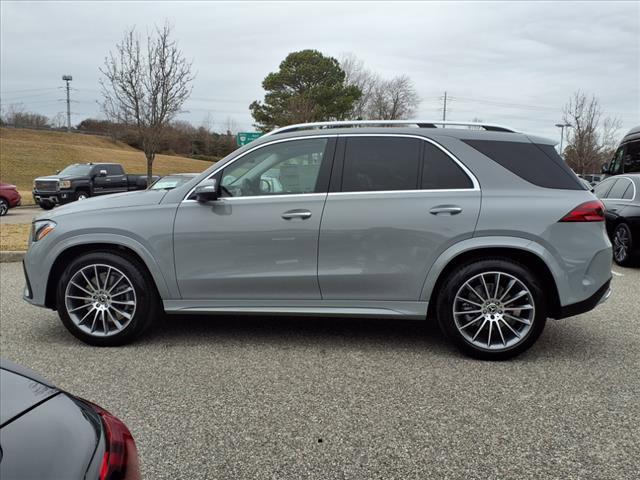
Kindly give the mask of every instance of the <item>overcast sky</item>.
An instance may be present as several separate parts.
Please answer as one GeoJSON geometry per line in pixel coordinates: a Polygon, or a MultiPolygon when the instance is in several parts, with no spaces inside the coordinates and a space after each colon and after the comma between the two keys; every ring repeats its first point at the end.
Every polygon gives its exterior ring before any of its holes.
{"type": "Polygon", "coordinates": [[[266,74],[274,70],[290,51],[312,48],[337,58],[350,51],[383,76],[410,75],[422,99],[417,118],[441,118],[442,96],[445,89],[450,97],[447,119],[465,121],[477,118],[536,134],[557,138],[562,107],[576,89],[598,96],[605,113],[622,118],[624,131],[640,123],[640,2],[424,2],[325,2],[321,3],[249,2],[15,2],[1,1],[1,100],[3,107],[20,102],[28,109],[52,116],[65,110],[62,74],[72,74],[73,124],[87,117],[99,117],[98,68],[128,26],[136,25],[141,31],[167,20],[174,25],[174,34],[187,58],[192,59],[197,74],[192,94],[181,117],[197,125],[210,115],[216,129],[222,130],[228,117],[233,119],[241,130],[253,129],[248,106],[254,100],[264,98],[261,83],[266,74]]]}

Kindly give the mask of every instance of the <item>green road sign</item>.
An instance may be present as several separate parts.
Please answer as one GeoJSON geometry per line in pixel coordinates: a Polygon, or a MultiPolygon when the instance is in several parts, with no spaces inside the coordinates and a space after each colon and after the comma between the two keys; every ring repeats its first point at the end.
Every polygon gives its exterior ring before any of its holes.
{"type": "Polygon", "coordinates": [[[241,133],[237,133],[237,144],[238,146],[242,146],[247,144],[258,138],[263,134],[259,132],[239,132],[241,133]]]}

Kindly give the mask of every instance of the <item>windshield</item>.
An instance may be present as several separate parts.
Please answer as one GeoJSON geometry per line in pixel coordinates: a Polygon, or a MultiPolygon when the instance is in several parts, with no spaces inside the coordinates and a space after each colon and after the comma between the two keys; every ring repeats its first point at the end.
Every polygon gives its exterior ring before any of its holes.
{"type": "Polygon", "coordinates": [[[194,177],[190,175],[174,175],[172,176],[166,176],[156,181],[150,188],[152,190],[159,190],[164,189],[169,190],[181,185],[187,182],[194,177]]]}
{"type": "Polygon", "coordinates": [[[91,169],[91,165],[75,164],[67,167],[58,173],[60,175],[89,175],[91,169]]]}

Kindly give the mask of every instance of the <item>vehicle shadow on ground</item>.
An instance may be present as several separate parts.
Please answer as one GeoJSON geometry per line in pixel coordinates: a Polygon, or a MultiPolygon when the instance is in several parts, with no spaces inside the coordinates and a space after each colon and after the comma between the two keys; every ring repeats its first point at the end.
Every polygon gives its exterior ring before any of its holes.
{"type": "MultiPolygon", "coordinates": [[[[247,348],[254,346],[273,346],[284,349],[297,347],[326,348],[333,347],[356,348],[379,348],[383,346],[386,350],[399,349],[455,357],[461,356],[440,331],[435,320],[419,321],[392,319],[374,319],[318,317],[293,317],[209,315],[170,315],[160,319],[135,343],[125,348],[135,348],[139,345],[149,348],[169,348],[192,347],[202,345],[242,345],[247,348]]],[[[587,329],[576,335],[575,329],[553,320],[548,320],[546,328],[534,347],[518,358],[531,360],[548,358],[574,360],[607,356],[609,347],[600,335],[587,329]]],[[[67,345],[83,345],[69,334],[59,321],[40,322],[29,334],[48,344],[67,345]]]]}

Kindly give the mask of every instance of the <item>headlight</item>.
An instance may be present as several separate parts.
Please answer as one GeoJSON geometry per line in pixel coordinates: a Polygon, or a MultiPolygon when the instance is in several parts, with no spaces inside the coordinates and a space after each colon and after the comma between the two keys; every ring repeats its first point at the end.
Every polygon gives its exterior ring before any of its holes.
{"type": "Polygon", "coordinates": [[[31,238],[33,242],[41,240],[54,230],[56,226],[55,222],[48,220],[42,220],[33,222],[32,227],[32,233],[31,238]]]}
{"type": "Polygon", "coordinates": [[[59,189],[67,189],[71,188],[71,181],[59,181],[58,184],[59,189]]]}

